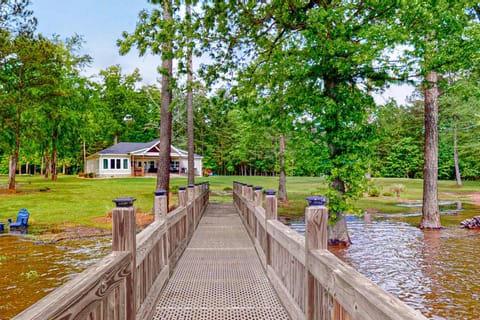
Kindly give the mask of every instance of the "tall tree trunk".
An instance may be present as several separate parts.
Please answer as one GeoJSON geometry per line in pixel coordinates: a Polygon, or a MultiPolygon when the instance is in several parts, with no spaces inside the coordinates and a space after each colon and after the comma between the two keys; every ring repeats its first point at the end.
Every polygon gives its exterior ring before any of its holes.
{"type": "MultiPolygon", "coordinates": [[[[171,150],[171,139],[172,113],[170,109],[172,98],[171,78],[173,73],[172,66],[172,44],[171,40],[167,40],[162,46],[162,52],[163,56],[162,61],[162,77],[161,100],[160,140],[156,190],[167,190],[167,208],[169,201],[170,164],[171,160],[170,154],[171,150]]],[[[164,1],[163,11],[165,20],[172,20],[171,13],[171,0],[164,1]]]]}
{"type": "Polygon", "coordinates": [[[114,145],[118,143],[119,134],[116,132],[114,135],[114,145]]]}
{"type": "Polygon", "coordinates": [[[15,147],[14,154],[9,156],[9,184],[8,188],[9,192],[15,192],[16,188],[16,171],[18,155],[18,150],[17,152],[15,147]]]}
{"type": "Polygon", "coordinates": [[[438,200],[438,99],[439,95],[438,80],[438,74],[431,70],[426,77],[426,87],[424,91],[424,103],[425,113],[424,117],[425,133],[424,166],[423,201],[422,218],[419,227],[423,229],[437,229],[441,228],[440,216],[438,200]]]}
{"type": "Polygon", "coordinates": [[[285,168],[285,137],[283,133],[280,136],[279,161],[280,169],[279,178],[278,199],[280,201],[287,201],[286,177],[285,168]]]}
{"type": "Polygon", "coordinates": [[[86,143],[87,142],[83,141],[83,173],[86,173],[87,171],[87,167],[86,150],[86,143]]]}
{"type": "MultiPolygon", "coordinates": [[[[193,72],[192,74],[193,62],[192,44],[190,41],[187,56],[187,97],[186,101],[187,107],[187,135],[188,143],[187,149],[188,153],[187,157],[188,167],[187,171],[188,177],[188,184],[195,184],[194,154],[194,121],[193,98],[193,72]]],[[[187,3],[186,8],[186,17],[189,28],[191,24],[191,10],[190,3],[187,3]]]]}
{"type": "Polygon", "coordinates": [[[41,156],[41,160],[40,175],[42,175],[43,177],[44,173],[44,156],[41,156]]]}
{"type": "MultiPolygon", "coordinates": [[[[334,225],[328,224],[328,243],[331,245],[349,246],[351,244],[351,240],[349,236],[347,224],[342,212],[336,212],[337,220],[334,225]]],[[[325,83],[325,87],[327,91],[327,96],[336,102],[336,91],[335,93],[336,79],[327,79],[325,83]]],[[[336,177],[333,181],[330,186],[332,188],[342,195],[346,194],[345,193],[345,182],[338,177],[336,177]]],[[[338,152],[334,142],[329,142],[328,145],[330,152],[330,158],[334,160],[337,155],[338,157],[338,152]]],[[[339,121],[338,119],[334,119],[331,121],[339,121]]]]}
{"type": "Polygon", "coordinates": [[[456,115],[454,115],[453,120],[454,129],[453,133],[454,151],[454,164],[455,170],[456,182],[457,186],[462,186],[462,181],[459,166],[458,150],[457,145],[457,119],[458,119],[456,115]]]}
{"type": "Polygon", "coordinates": [[[57,181],[57,151],[56,146],[58,133],[56,129],[54,129],[52,136],[52,146],[51,161],[51,165],[52,181],[57,181]]]}
{"type": "Polygon", "coordinates": [[[50,164],[50,160],[48,147],[46,147],[44,158],[45,160],[45,168],[44,175],[45,179],[48,179],[50,172],[51,167],[50,164]]]}
{"type": "Polygon", "coordinates": [[[19,109],[17,112],[16,124],[15,137],[15,145],[13,155],[10,156],[9,161],[9,181],[8,188],[9,192],[15,192],[16,188],[16,171],[19,157],[20,141],[21,116],[21,112],[19,109]]]}

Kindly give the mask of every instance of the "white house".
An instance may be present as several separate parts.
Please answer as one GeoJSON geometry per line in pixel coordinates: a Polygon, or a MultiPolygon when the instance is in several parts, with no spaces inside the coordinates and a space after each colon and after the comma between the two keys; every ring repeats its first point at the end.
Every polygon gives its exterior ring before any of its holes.
{"type": "MultiPolygon", "coordinates": [[[[112,177],[143,176],[149,174],[156,174],[158,166],[157,163],[159,155],[159,139],[146,143],[142,143],[122,142],[87,157],[87,173],[94,173],[98,177],[112,177]]],[[[170,173],[186,174],[188,166],[187,151],[177,148],[171,145],[171,154],[170,173]]],[[[194,154],[194,165],[195,175],[202,176],[202,156],[194,154]]]]}

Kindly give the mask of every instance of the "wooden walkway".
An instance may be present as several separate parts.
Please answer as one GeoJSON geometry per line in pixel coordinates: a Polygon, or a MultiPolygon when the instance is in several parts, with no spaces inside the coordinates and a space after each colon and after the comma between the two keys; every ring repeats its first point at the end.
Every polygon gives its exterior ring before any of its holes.
{"type": "Polygon", "coordinates": [[[232,204],[210,204],[189,244],[178,263],[172,276],[167,285],[163,290],[153,319],[290,319],[267,278],[254,247],[238,214],[232,204]]]}

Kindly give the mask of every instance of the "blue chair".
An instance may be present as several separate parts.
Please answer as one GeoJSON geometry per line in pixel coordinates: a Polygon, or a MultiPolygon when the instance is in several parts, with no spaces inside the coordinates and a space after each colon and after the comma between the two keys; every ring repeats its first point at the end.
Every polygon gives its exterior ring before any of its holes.
{"type": "Polygon", "coordinates": [[[28,226],[29,213],[26,208],[22,208],[18,213],[17,215],[16,222],[13,222],[11,218],[8,218],[9,226],[10,229],[14,229],[27,228],[28,226]]]}

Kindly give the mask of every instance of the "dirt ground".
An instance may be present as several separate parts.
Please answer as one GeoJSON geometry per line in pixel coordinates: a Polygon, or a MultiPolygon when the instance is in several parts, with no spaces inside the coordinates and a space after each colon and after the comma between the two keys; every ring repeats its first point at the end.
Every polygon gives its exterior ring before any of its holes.
{"type": "MultiPolygon", "coordinates": [[[[102,228],[98,228],[85,226],[72,226],[70,227],[66,227],[59,231],[54,233],[52,232],[46,233],[36,237],[36,240],[42,242],[57,242],[63,240],[83,238],[111,235],[111,230],[102,228]]],[[[137,212],[136,215],[136,221],[137,229],[143,229],[153,221],[153,214],[149,213],[137,212]]],[[[107,216],[98,218],[92,219],[93,222],[97,223],[110,224],[111,226],[112,220],[111,211],[107,216]]]]}
{"type": "Polygon", "coordinates": [[[470,195],[470,199],[471,197],[470,202],[473,204],[477,206],[480,206],[480,192],[476,192],[470,195]]]}

